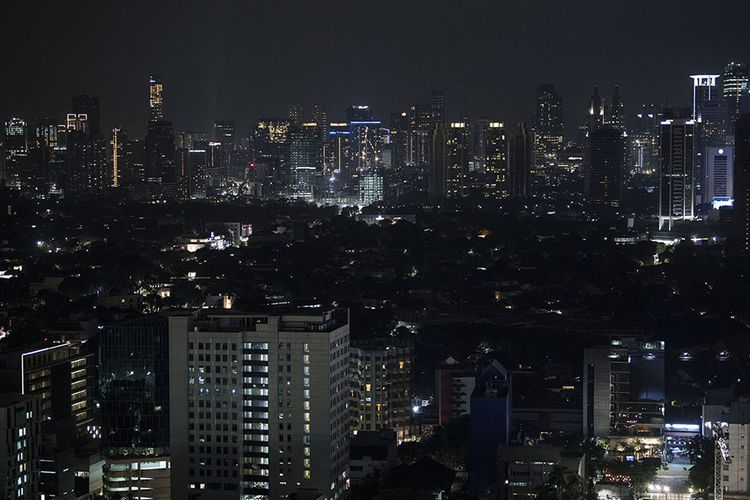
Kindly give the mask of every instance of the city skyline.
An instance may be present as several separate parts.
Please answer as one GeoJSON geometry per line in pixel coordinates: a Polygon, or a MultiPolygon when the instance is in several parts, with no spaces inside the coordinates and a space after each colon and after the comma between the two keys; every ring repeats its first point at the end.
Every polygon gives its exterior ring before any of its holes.
{"type": "MultiPolygon", "coordinates": [[[[140,104],[149,74],[162,74],[165,80],[165,114],[181,130],[208,131],[214,120],[235,119],[242,135],[259,116],[280,116],[291,103],[323,103],[332,119],[340,119],[350,104],[370,104],[380,120],[420,100],[432,87],[445,91],[448,117],[491,117],[509,122],[530,121],[537,84],[553,83],[566,104],[566,137],[583,121],[590,88],[597,84],[606,96],[619,83],[627,113],[645,103],[689,105],[690,93],[688,74],[721,72],[726,63],[750,59],[742,39],[741,15],[728,17],[723,24],[706,23],[700,37],[683,33],[687,21],[705,6],[697,2],[648,4],[649,16],[639,16],[646,2],[629,2],[627,6],[608,6],[587,2],[574,9],[544,1],[548,15],[538,16],[533,6],[476,4],[472,8],[444,3],[378,4],[383,8],[362,10],[355,5],[331,2],[316,6],[252,5],[228,2],[217,10],[195,2],[138,7],[139,3],[103,8],[77,4],[39,7],[11,3],[2,25],[11,40],[23,40],[24,19],[36,22],[34,42],[17,51],[6,45],[5,62],[27,78],[7,79],[0,83],[0,108],[4,116],[43,117],[48,115],[65,116],[70,96],[88,92],[101,98],[103,128],[123,127],[136,134],[145,132],[145,114],[140,104]],[[76,57],[49,57],[51,47],[61,54],[76,52],[76,57]],[[677,52],[659,40],[681,40],[677,52]],[[599,22],[609,16],[621,20],[616,24],[599,22]],[[59,26],[66,26],[66,36],[59,37],[59,26]]],[[[726,12],[748,8],[721,1],[711,8],[726,12]]]]}

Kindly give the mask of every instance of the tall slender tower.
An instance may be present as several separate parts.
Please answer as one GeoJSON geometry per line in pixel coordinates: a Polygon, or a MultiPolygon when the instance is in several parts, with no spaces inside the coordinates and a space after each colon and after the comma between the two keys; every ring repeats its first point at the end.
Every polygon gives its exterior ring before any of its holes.
{"type": "Polygon", "coordinates": [[[150,111],[149,120],[152,121],[162,120],[164,118],[163,109],[163,81],[161,75],[151,75],[149,79],[149,107],[150,111]]]}
{"type": "Polygon", "coordinates": [[[534,156],[534,183],[538,185],[550,186],[556,184],[554,177],[556,172],[559,151],[562,147],[563,139],[563,103],[552,84],[544,84],[538,86],[533,128],[534,156]]]}
{"type": "Polygon", "coordinates": [[[435,127],[432,138],[432,144],[431,165],[429,181],[429,193],[432,198],[445,198],[447,194],[448,158],[448,132],[445,122],[438,122],[435,127]]]}
{"type": "Polygon", "coordinates": [[[611,100],[610,108],[607,111],[607,125],[618,130],[625,130],[625,117],[623,100],[620,94],[618,85],[616,85],[611,100]]]}
{"type": "Polygon", "coordinates": [[[736,123],[736,136],[733,187],[734,202],[733,215],[733,223],[734,227],[733,236],[740,251],[745,254],[750,254],[750,114],[741,114],[736,123]]]}
{"type": "Polygon", "coordinates": [[[734,136],[734,123],[739,118],[740,112],[740,100],[742,95],[747,92],[749,81],[748,66],[742,63],[730,62],[725,67],[722,78],[722,92],[723,96],[726,101],[728,122],[728,135],[734,136]]]}
{"type": "Polygon", "coordinates": [[[530,170],[531,162],[531,144],[530,136],[525,123],[519,122],[515,127],[511,140],[509,148],[509,169],[511,185],[511,196],[519,198],[525,198],[531,196],[531,186],[530,182],[531,174],[530,170]]]}
{"type": "Polygon", "coordinates": [[[666,226],[671,232],[675,220],[689,220],[694,218],[695,190],[695,122],[688,115],[687,111],[683,113],[665,113],[665,119],[661,124],[661,158],[659,174],[659,203],[658,214],[660,231],[666,226]]]}

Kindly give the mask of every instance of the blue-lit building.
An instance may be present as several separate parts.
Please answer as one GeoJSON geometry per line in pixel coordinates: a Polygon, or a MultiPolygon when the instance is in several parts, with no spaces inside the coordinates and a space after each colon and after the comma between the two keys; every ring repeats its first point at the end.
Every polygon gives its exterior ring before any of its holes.
{"type": "Polygon", "coordinates": [[[493,360],[481,373],[477,378],[475,387],[472,393],[470,405],[471,425],[471,460],[469,478],[471,488],[474,493],[481,496],[490,494],[497,484],[497,451],[499,446],[507,446],[509,441],[511,412],[511,381],[509,373],[497,360],[493,360]]]}

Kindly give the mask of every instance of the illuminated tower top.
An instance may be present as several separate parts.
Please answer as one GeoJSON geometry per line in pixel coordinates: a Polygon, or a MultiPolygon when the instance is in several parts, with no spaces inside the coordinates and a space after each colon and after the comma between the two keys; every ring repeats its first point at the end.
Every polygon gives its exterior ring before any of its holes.
{"type": "Polygon", "coordinates": [[[163,119],[163,81],[161,75],[151,75],[149,81],[149,107],[150,113],[149,117],[150,121],[157,121],[163,119]]]}

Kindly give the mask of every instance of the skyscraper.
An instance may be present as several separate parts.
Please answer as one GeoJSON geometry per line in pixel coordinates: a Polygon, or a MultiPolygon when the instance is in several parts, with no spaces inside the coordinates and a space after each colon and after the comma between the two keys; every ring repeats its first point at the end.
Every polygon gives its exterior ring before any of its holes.
{"type": "Polygon", "coordinates": [[[88,93],[72,97],[72,112],[78,115],[86,115],[87,128],[86,132],[91,135],[98,135],[101,133],[100,124],[100,107],[99,98],[88,93]]]}
{"type": "Polygon", "coordinates": [[[41,439],[39,404],[35,397],[25,396],[15,392],[0,394],[0,459],[3,465],[0,469],[0,498],[11,500],[19,499],[33,499],[38,498],[40,478],[39,458],[41,439]]]}
{"type": "Polygon", "coordinates": [[[509,170],[511,186],[511,196],[519,198],[531,197],[531,141],[525,123],[519,121],[514,129],[509,148],[509,170]]]}
{"type": "Polygon", "coordinates": [[[695,192],[695,122],[684,113],[667,112],[661,124],[661,156],[659,174],[659,205],[658,214],[660,231],[666,224],[668,231],[672,229],[675,220],[690,220],[694,218],[695,192]]]}
{"type": "Polygon", "coordinates": [[[733,220],[733,238],[739,251],[745,254],[750,254],[750,114],[742,114],[736,123],[736,132],[733,190],[734,197],[733,220]]]}
{"type": "Polygon", "coordinates": [[[63,187],[67,192],[90,193],[101,191],[108,185],[107,152],[106,143],[99,130],[99,98],[87,94],[72,98],[72,106],[75,112],[68,115],[68,128],[66,132],[66,156],[65,175],[63,179],[63,187]]]}
{"type": "Polygon", "coordinates": [[[451,122],[448,131],[447,158],[448,162],[446,183],[447,187],[446,194],[448,198],[460,198],[468,195],[468,187],[470,144],[471,139],[468,120],[467,121],[451,122]]]}
{"type": "Polygon", "coordinates": [[[606,124],[610,127],[623,131],[625,130],[625,119],[624,104],[619,91],[619,86],[615,85],[614,91],[611,99],[611,103],[609,107],[606,111],[606,124]]]}
{"type": "Polygon", "coordinates": [[[105,459],[104,474],[104,490],[106,495],[141,496],[146,490],[152,499],[171,499],[169,484],[170,408],[169,392],[170,374],[168,323],[165,316],[155,315],[107,326],[102,330],[99,339],[102,441],[102,451],[105,459]]]}
{"type": "Polygon", "coordinates": [[[315,176],[322,172],[322,145],[319,126],[315,123],[304,123],[300,126],[290,126],[288,147],[289,155],[289,167],[291,175],[291,183],[288,187],[290,195],[294,197],[313,199],[313,187],[315,176]]]}
{"type": "Polygon", "coordinates": [[[552,84],[548,84],[538,85],[533,127],[534,157],[534,184],[540,186],[551,186],[557,183],[555,177],[557,166],[558,154],[563,144],[563,103],[552,84]]]}
{"type": "Polygon", "coordinates": [[[605,108],[604,99],[599,94],[598,87],[594,86],[594,92],[590,99],[587,118],[587,130],[590,136],[592,131],[604,125],[605,119],[605,108]]]}
{"type": "Polygon", "coordinates": [[[126,148],[128,140],[127,132],[120,128],[114,128],[110,137],[109,146],[109,170],[108,177],[110,186],[116,188],[122,187],[124,174],[127,169],[126,164],[127,160],[126,155],[126,148]]]}
{"type": "Polygon", "coordinates": [[[624,182],[625,145],[623,131],[617,128],[603,127],[593,131],[589,139],[590,143],[590,167],[588,171],[589,178],[586,183],[589,189],[587,193],[590,201],[597,205],[619,206],[621,204],[624,182]]]}
{"type": "Polygon", "coordinates": [[[304,110],[302,104],[290,104],[288,108],[288,118],[291,125],[296,126],[300,126],[304,120],[304,110]]]}
{"type": "Polygon", "coordinates": [[[156,121],[164,119],[163,106],[164,99],[163,94],[163,80],[161,75],[151,75],[149,79],[149,121],[156,121]]]}
{"type": "Polygon", "coordinates": [[[448,158],[448,131],[445,123],[440,122],[436,124],[431,141],[432,146],[431,163],[429,172],[428,187],[430,197],[435,198],[444,198],[447,196],[448,158]]]}
{"type": "Polygon", "coordinates": [[[316,498],[332,499],[346,497],[348,488],[350,414],[347,407],[349,396],[349,324],[347,310],[335,310],[281,315],[205,312],[170,318],[169,352],[170,366],[170,425],[172,457],[172,498],[186,498],[199,494],[219,498],[284,498],[297,490],[316,491],[316,498]]]}
{"type": "Polygon", "coordinates": [[[693,119],[695,123],[695,188],[696,202],[701,203],[711,201],[705,199],[706,171],[705,159],[706,148],[727,145],[727,113],[726,102],[717,84],[718,75],[691,75],[693,82],[693,119]]]}
{"type": "Polygon", "coordinates": [[[706,190],[706,203],[711,203],[713,208],[717,209],[723,206],[731,205],[733,197],[733,180],[734,150],[734,146],[725,146],[723,147],[707,147],[705,156],[707,177],[706,190]]]}
{"type": "Polygon", "coordinates": [[[741,96],[747,92],[749,79],[748,68],[744,63],[730,62],[725,66],[722,78],[722,93],[727,105],[728,129],[729,136],[734,135],[734,122],[739,118],[740,112],[740,104],[741,96]]]}
{"type": "Polygon", "coordinates": [[[489,122],[485,132],[484,149],[485,177],[484,196],[488,198],[501,199],[510,195],[510,179],[508,157],[508,144],[504,124],[500,122],[489,122]]]}
{"type": "Polygon", "coordinates": [[[441,122],[445,121],[445,96],[443,90],[432,89],[430,97],[430,112],[433,123],[441,122]]]}

